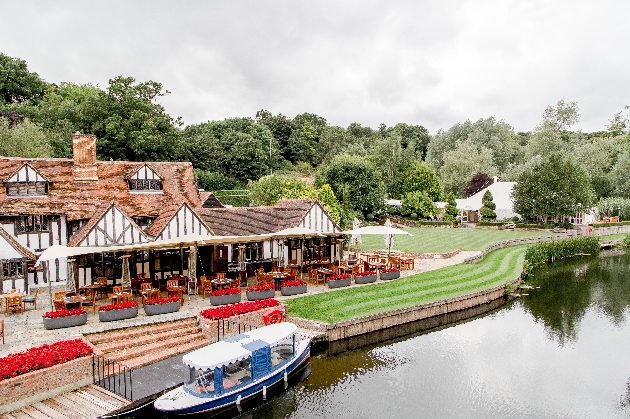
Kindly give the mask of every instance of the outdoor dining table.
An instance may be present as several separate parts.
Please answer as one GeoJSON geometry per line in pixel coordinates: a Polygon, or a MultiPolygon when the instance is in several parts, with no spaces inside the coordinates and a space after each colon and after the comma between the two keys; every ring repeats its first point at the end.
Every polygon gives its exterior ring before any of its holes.
{"type": "Polygon", "coordinates": [[[281,289],[282,284],[290,275],[283,272],[271,272],[271,274],[274,280],[274,287],[276,291],[282,290],[281,289]]]}
{"type": "Polygon", "coordinates": [[[63,300],[68,310],[77,309],[81,308],[82,303],[86,300],[86,298],[81,296],[75,296],[77,295],[69,297],[65,297],[61,300],[63,300]]]}
{"type": "Polygon", "coordinates": [[[79,288],[80,290],[84,290],[87,298],[90,300],[92,299],[91,296],[92,296],[96,293],[97,293],[101,286],[100,284],[93,284],[85,286],[79,288]]]}
{"type": "Polygon", "coordinates": [[[9,298],[19,297],[23,297],[26,295],[22,292],[18,292],[16,293],[10,293],[2,294],[1,296],[5,301],[6,313],[8,313],[8,304],[6,304],[6,300],[9,298]]]}
{"type": "Polygon", "coordinates": [[[345,265],[341,265],[337,268],[339,272],[340,273],[351,273],[352,271],[352,267],[350,266],[345,265]]]}
{"type": "Polygon", "coordinates": [[[229,286],[231,282],[229,279],[225,278],[222,279],[216,278],[212,280],[211,281],[213,288],[220,289],[224,289],[228,287],[229,286]]]}
{"type": "Polygon", "coordinates": [[[333,275],[334,273],[332,270],[324,268],[320,268],[322,269],[317,269],[317,272],[323,277],[324,281],[327,281],[327,277],[333,275]]]}

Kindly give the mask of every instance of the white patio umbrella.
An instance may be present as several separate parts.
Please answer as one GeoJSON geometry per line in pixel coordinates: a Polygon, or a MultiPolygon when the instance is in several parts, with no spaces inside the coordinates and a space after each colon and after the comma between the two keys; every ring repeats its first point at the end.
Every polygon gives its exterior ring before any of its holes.
{"type": "MultiPolygon", "coordinates": [[[[355,229],[344,231],[341,233],[346,234],[366,234],[391,235],[408,235],[413,236],[413,234],[401,229],[385,225],[381,226],[370,226],[362,227],[355,229]]],[[[391,241],[388,250],[388,260],[391,249],[391,241]]]]}
{"type": "MultiPolygon", "coordinates": [[[[362,239],[360,234],[353,234],[350,241],[350,246],[355,245],[358,249],[358,244],[362,244],[362,239]]],[[[353,221],[353,229],[357,229],[360,228],[360,221],[355,217],[353,221]]]]}
{"type": "Polygon", "coordinates": [[[67,276],[65,288],[65,292],[68,294],[76,293],[76,287],[74,273],[74,266],[75,258],[67,258],[67,276]]]}
{"type": "MultiPolygon", "coordinates": [[[[384,234],[384,237],[385,245],[388,249],[388,262],[389,260],[389,248],[390,250],[392,246],[393,248],[394,242],[393,235],[391,234],[384,234]]],[[[392,224],[389,218],[388,218],[384,224],[384,226],[388,227],[392,227],[392,224]]]]}

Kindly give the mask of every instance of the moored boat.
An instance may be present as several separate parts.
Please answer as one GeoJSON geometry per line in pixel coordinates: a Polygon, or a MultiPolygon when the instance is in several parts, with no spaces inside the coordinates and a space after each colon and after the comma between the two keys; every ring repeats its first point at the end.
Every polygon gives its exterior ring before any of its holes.
{"type": "Polygon", "coordinates": [[[185,366],[184,385],[163,395],[154,402],[154,407],[158,410],[178,414],[217,413],[236,407],[240,410],[240,405],[257,397],[265,398],[269,389],[284,382],[286,386],[290,377],[303,370],[310,360],[310,339],[298,339],[296,325],[284,322],[259,328],[204,347],[185,355],[182,360],[185,366]]]}

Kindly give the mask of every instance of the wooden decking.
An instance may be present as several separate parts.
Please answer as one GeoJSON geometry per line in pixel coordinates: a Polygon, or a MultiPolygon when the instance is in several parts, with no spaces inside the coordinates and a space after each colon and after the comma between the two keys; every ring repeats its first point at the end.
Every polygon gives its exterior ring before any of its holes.
{"type": "Polygon", "coordinates": [[[24,407],[20,409],[0,416],[0,419],[74,419],[93,418],[118,409],[130,403],[130,402],[95,385],[90,385],[68,393],[61,395],[24,407]]]}

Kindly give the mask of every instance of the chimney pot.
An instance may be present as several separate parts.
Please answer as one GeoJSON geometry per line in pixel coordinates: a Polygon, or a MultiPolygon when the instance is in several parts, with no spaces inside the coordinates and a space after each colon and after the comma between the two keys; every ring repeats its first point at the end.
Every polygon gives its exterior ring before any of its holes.
{"type": "Polygon", "coordinates": [[[72,135],[73,155],[74,166],[73,169],[75,180],[98,180],[96,161],[96,136],[77,132],[72,135]]]}

